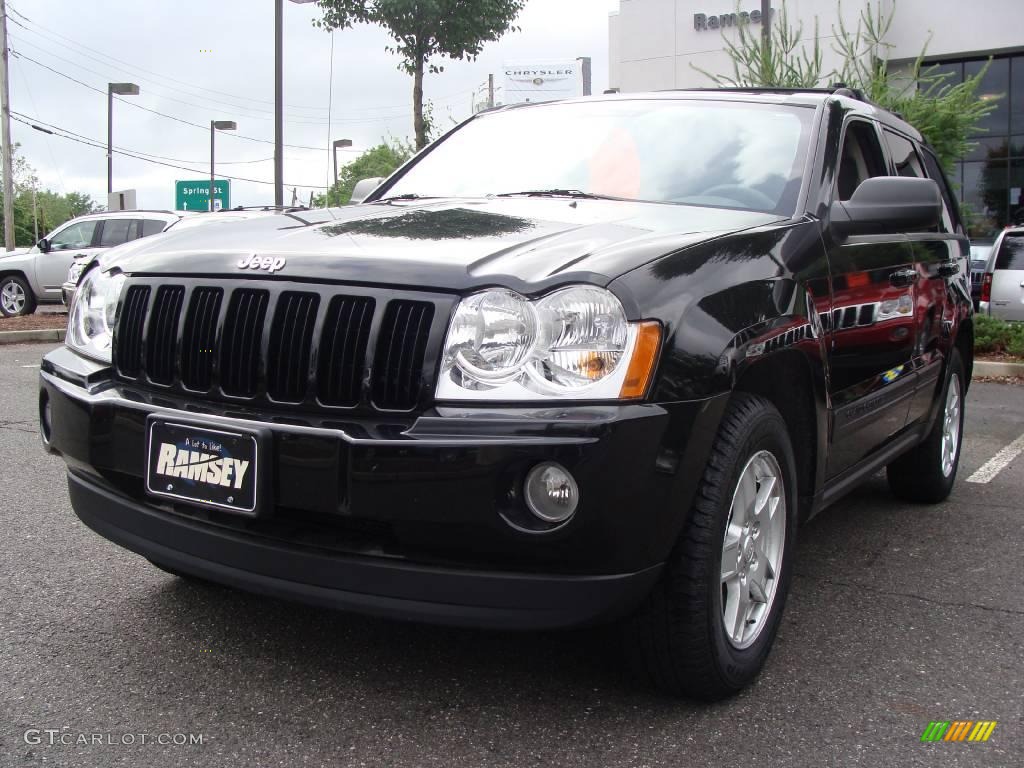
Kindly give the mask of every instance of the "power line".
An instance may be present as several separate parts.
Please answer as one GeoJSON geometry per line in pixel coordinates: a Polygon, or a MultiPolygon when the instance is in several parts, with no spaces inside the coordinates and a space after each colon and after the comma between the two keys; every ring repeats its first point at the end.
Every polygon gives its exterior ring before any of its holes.
{"type": "MultiPolygon", "coordinates": [[[[63,128],[55,127],[51,130],[12,114],[11,119],[35,129],[54,136],[105,151],[107,146],[94,140],[75,137],[63,128]]],[[[187,171],[197,174],[205,174],[208,170],[191,168],[155,159],[121,149],[113,149],[112,153],[153,164],[187,171]]],[[[221,178],[266,185],[273,185],[274,181],[268,181],[224,174],[220,174],[221,178]]],[[[327,189],[321,185],[313,185],[286,183],[285,186],[301,187],[307,189],[327,189]]]]}
{"type": "MultiPolygon", "coordinates": [[[[157,95],[162,99],[206,112],[213,110],[222,111],[225,104],[233,110],[260,112],[264,114],[245,114],[239,115],[248,120],[256,120],[269,121],[273,120],[273,115],[263,110],[225,102],[211,106],[188,101],[164,94],[155,89],[157,95]]],[[[81,65],[76,62],[46,50],[46,55],[75,67],[79,70],[107,80],[122,75],[109,75],[81,65]]],[[[341,119],[334,122],[344,122],[352,124],[369,124],[408,117],[411,112],[403,114],[375,117],[341,119]]],[[[312,118],[307,120],[301,119],[285,119],[286,123],[295,125],[316,126],[325,125],[327,121],[322,118],[312,118]]],[[[20,44],[24,40],[10,36],[20,44]]],[[[145,78],[137,78],[145,82],[145,78]]],[[[134,77],[131,73],[127,75],[134,77]]]]}
{"type": "MultiPolygon", "coordinates": [[[[106,91],[96,87],[47,65],[11,48],[11,55],[32,63],[68,80],[88,89],[106,96],[106,91]]],[[[208,134],[209,126],[205,126],[135,103],[134,101],[117,98],[115,100],[130,107],[154,114],[201,130],[208,134]]],[[[249,136],[233,132],[222,134],[231,138],[273,145],[273,141],[249,136]]],[[[327,151],[324,147],[285,144],[284,146],[289,148],[322,152],[327,151]]]]}
{"type": "MultiPolygon", "coordinates": [[[[151,70],[116,57],[86,45],[30,19],[12,7],[8,6],[15,14],[39,29],[31,29],[12,17],[11,21],[28,32],[50,42],[54,42],[52,35],[65,42],[57,43],[61,45],[69,44],[97,54],[104,58],[99,58],[77,51],[73,52],[97,62],[108,66],[107,61],[117,62],[131,70],[138,70],[160,79],[186,86],[195,90],[208,92],[214,94],[218,97],[217,103],[223,102],[222,96],[260,104],[273,105],[271,101],[221,91],[200,86],[151,70]],[[38,30],[44,30],[45,34],[38,30]]],[[[378,116],[382,119],[397,119],[412,116],[407,103],[384,105],[369,105],[360,107],[360,112],[400,110],[391,116],[378,116]]],[[[159,86],[196,98],[210,100],[200,94],[178,88],[151,80],[159,86]]],[[[431,101],[442,102],[463,97],[469,92],[465,90],[435,98],[431,101]]],[[[331,110],[322,106],[286,104],[291,109],[313,110],[322,112],[331,110]]],[[[240,109],[272,114],[270,110],[227,103],[232,106],[240,109]]],[[[78,67],[76,62],[60,57],[47,50],[48,54],[78,67]]],[[[312,115],[300,116],[308,117],[323,123],[323,118],[316,118],[312,115]]],[[[182,102],[194,106],[198,106],[187,102],[182,102]]],[[[286,121],[297,123],[301,121],[286,121]]]]}
{"type": "MultiPolygon", "coordinates": [[[[40,125],[62,131],[64,133],[92,142],[100,143],[99,139],[92,138],[61,127],[35,117],[11,109],[11,115],[16,115],[25,119],[33,120],[40,125]]],[[[139,150],[121,147],[120,149],[139,155],[174,162],[197,164],[206,163],[207,159],[187,159],[164,156],[139,150]]],[[[218,165],[248,164],[271,161],[274,157],[266,157],[253,160],[227,161],[218,161],[218,165]]]]}

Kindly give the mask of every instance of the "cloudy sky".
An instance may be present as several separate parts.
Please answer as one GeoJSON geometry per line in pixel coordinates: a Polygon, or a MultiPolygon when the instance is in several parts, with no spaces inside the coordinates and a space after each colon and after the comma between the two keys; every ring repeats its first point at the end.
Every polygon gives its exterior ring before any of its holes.
{"type": "MultiPolygon", "coordinates": [[[[193,172],[115,154],[114,189],[137,189],[139,207],[172,208],[175,180],[208,177],[210,119],[236,120],[237,134],[217,134],[217,174],[271,182],[273,178],[273,0],[8,0],[12,131],[21,153],[37,171],[42,185],[58,192],[83,191],[102,204],[106,202],[106,83],[125,80],[140,85],[141,95],[114,104],[114,145],[193,172]],[[59,128],[101,148],[45,134],[17,120],[59,128]]],[[[286,203],[295,185],[301,200],[330,180],[328,138],[352,138],[356,150],[375,144],[384,136],[405,137],[412,135],[411,78],[396,69],[398,59],[385,51],[389,38],[381,29],[365,26],[329,34],[313,26],[317,6],[285,3],[285,145],[286,203]],[[332,36],[334,44],[333,79],[329,78],[332,36]],[[328,100],[334,94],[328,122],[328,100]]],[[[507,62],[593,57],[593,90],[598,93],[607,86],[607,14],[618,9],[618,0],[530,0],[518,22],[522,29],[487,47],[476,62],[445,62],[445,73],[427,76],[425,91],[442,128],[469,115],[474,92],[507,62]]],[[[273,203],[273,184],[233,180],[231,205],[273,203]]]]}

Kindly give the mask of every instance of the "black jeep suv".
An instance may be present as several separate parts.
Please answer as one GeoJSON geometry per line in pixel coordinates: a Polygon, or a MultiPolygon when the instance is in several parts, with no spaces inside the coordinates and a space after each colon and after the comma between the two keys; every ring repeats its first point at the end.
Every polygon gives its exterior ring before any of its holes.
{"type": "Polygon", "coordinates": [[[958,265],[969,245],[937,158],[912,127],[846,90],[662,92],[508,107],[475,116],[423,151],[356,206],[234,223],[157,238],[84,277],[71,312],[66,345],[43,359],[39,398],[42,441],[67,461],[71,502],[84,524],[165,570],[283,598],[395,618],[498,628],[552,628],[618,621],[632,665],[666,690],[709,699],[737,692],[760,670],[776,633],[793,571],[797,526],[883,466],[896,496],[932,503],[948,496],[956,474],[972,354],[972,303],[958,265]]]}

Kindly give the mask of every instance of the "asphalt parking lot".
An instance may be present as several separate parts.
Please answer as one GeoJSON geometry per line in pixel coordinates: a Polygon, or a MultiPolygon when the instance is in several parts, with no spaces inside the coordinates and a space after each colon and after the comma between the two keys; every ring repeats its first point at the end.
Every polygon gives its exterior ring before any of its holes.
{"type": "Polygon", "coordinates": [[[958,483],[949,502],[930,508],[896,503],[879,476],[801,529],[795,581],[779,637],[765,672],[751,690],[713,707],[668,699],[636,687],[620,669],[607,632],[545,634],[488,633],[387,622],[288,604],[215,587],[194,586],[163,573],[87,530],[70,511],[61,460],[43,454],[36,435],[36,364],[49,345],[0,346],[0,457],[4,486],[0,511],[0,765],[120,766],[446,766],[939,766],[1018,766],[1024,758],[1024,454],[984,484],[966,479],[1024,433],[1024,387],[975,383],[969,393],[964,447],[958,483]],[[934,720],[998,720],[989,742],[922,744],[920,734],[934,720]],[[201,734],[203,744],[154,744],[159,734],[201,734]],[[101,734],[101,743],[77,743],[80,734],[101,734]]]}

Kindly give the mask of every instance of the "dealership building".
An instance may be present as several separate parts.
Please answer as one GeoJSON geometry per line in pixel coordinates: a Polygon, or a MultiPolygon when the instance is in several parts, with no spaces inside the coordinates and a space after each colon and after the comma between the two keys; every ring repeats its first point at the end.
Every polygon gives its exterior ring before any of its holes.
{"type": "MultiPolygon", "coordinates": [[[[992,58],[979,94],[996,101],[996,108],[981,124],[974,149],[956,165],[953,180],[972,215],[972,234],[983,237],[1024,215],[1024,5],[1021,0],[984,0],[972,3],[954,0],[881,0],[881,8],[893,18],[886,38],[892,62],[912,62],[927,43],[927,61],[953,74],[951,80],[975,74],[992,58]]],[[[723,35],[736,39],[739,17],[749,21],[751,31],[759,31],[764,21],[759,0],[650,0],[620,0],[620,10],[611,15],[609,25],[609,86],[626,92],[714,86],[706,73],[732,75],[732,63],[724,49],[723,35]]],[[[832,49],[841,10],[846,29],[854,29],[867,0],[845,0],[841,3],[806,0],[789,0],[785,5],[791,26],[802,24],[805,42],[813,38],[816,19],[823,56],[823,72],[831,72],[840,59],[832,49]]],[[[877,9],[880,0],[872,0],[871,7],[877,9]]]]}

